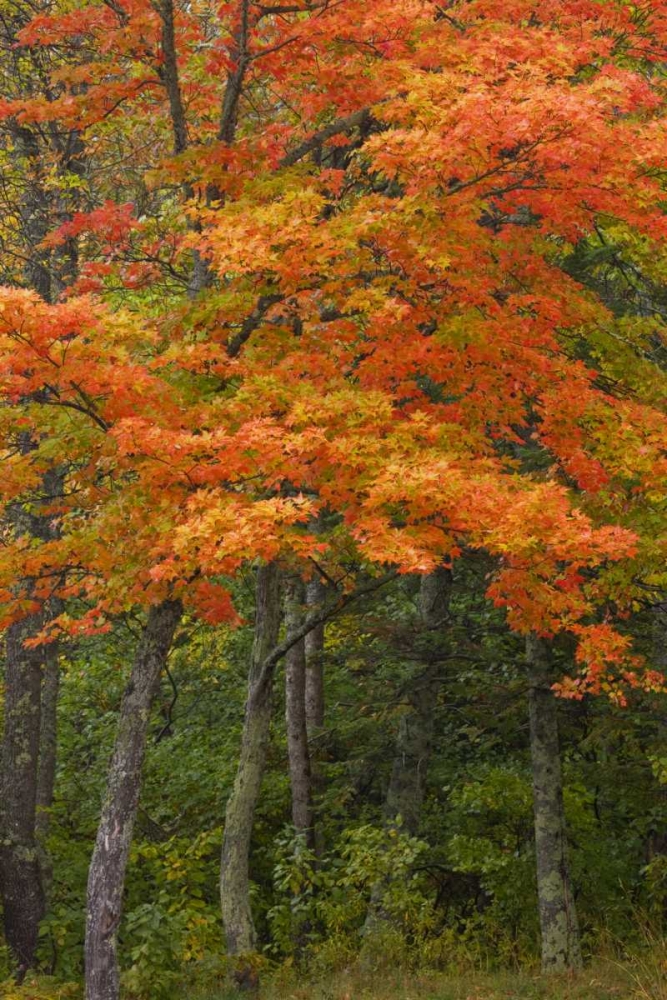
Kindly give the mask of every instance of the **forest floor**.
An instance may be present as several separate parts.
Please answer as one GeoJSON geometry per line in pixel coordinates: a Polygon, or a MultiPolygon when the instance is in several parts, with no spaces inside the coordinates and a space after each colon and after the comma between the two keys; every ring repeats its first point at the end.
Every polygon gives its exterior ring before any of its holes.
{"type": "MultiPolygon", "coordinates": [[[[349,971],[320,982],[271,983],[261,990],[259,1000],[667,1000],[667,968],[663,955],[649,954],[625,963],[608,960],[598,960],[577,976],[558,976],[546,977],[526,972],[485,974],[472,972],[460,975],[429,973],[422,974],[384,973],[378,971],[370,975],[349,971]]],[[[238,995],[207,992],[173,1000],[234,1000],[238,995]]]]}
{"type": "MultiPolygon", "coordinates": [[[[367,974],[352,968],[319,981],[300,980],[294,972],[267,981],[259,993],[230,991],[221,984],[199,989],[182,987],[175,989],[169,1000],[667,1000],[667,964],[662,947],[622,963],[611,959],[597,960],[576,976],[541,976],[537,972],[459,973],[407,973],[378,970],[367,974]]],[[[82,989],[78,984],[58,985],[51,979],[38,977],[19,988],[0,982],[0,1000],[82,1000],[82,989]]]]}

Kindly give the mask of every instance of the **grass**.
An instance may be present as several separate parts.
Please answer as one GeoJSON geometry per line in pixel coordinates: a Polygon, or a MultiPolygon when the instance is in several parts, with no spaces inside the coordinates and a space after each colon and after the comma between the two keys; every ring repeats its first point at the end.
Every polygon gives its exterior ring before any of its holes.
{"type": "MultiPolygon", "coordinates": [[[[471,973],[463,975],[440,973],[412,974],[378,970],[372,974],[350,969],[318,982],[299,981],[298,976],[292,972],[292,979],[266,983],[257,1000],[667,1000],[667,966],[662,949],[621,963],[611,960],[599,960],[576,976],[541,976],[535,973],[471,973]]],[[[236,1000],[247,995],[220,990],[174,997],[174,1000],[236,1000]]]]}
{"type": "MultiPolygon", "coordinates": [[[[285,970],[267,978],[259,994],[231,991],[221,983],[201,989],[181,989],[175,991],[171,1000],[667,1000],[667,946],[656,942],[656,946],[638,953],[621,962],[612,958],[598,959],[577,975],[543,977],[534,971],[485,973],[472,971],[456,973],[436,972],[412,973],[393,970],[389,967],[367,972],[355,966],[320,980],[302,979],[294,969],[285,970]]],[[[38,978],[17,989],[8,982],[0,983],[0,998],[10,1000],[80,1000],[80,986],[63,987],[46,978],[38,978]]]]}

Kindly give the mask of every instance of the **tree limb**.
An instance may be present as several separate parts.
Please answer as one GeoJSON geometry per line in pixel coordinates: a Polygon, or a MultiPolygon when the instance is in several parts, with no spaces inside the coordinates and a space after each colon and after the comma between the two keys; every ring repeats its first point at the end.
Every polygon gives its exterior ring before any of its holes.
{"type": "Polygon", "coordinates": [[[349,594],[339,595],[337,599],[327,604],[322,608],[305,618],[299,628],[288,634],[284,640],[276,646],[261,664],[257,681],[249,697],[249,702],[253,701],[270,680],[275,666],[285,654],[311,631],[331,618],[359,599],[376,591],[393,580],[398,576],[398,570],[393,570],[367,584],[357,588],[349,594]]]}

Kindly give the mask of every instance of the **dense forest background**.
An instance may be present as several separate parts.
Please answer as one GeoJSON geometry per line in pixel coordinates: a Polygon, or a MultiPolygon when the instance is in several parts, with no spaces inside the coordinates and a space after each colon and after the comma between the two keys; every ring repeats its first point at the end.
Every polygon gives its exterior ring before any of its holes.
{"type": "Polygon", "coordinates": [[[286,0],[0,0],[0,630],[1,634],[0,991],[10,1000],[167,1000],[253,993],[349,999],[388,973],[458,975],[457,1000],[479,973],[519,976],[502,996],[663,999],[667,902],[667,576],[665,572],[667,236],[667,4],[597,0],[286,0]],[[607,992],[596,978],[601,958],[622,972],[607,992]]]}
{"type": "MultiPolygon", "coordinates": [[[[255,821],[251,851],[252,901],[266,972],[272,963],[305,962],[314,978],[363,960],[377,971],[395,963],[412,969],[533,967],[540,955],[528,710],[528,680],[523,645],[484,598],[485,561],[470,557],[457,566],[447,627],[424,638],[418,610],[419,580],[404,580],[328,626],[323,649],[316,654],[325,676],[325,721],[311,731],[316,851],[301,844],[293,827],[282,678],[278,687],[264,783],[255,821]],[[382,927],[367,928],[369,909],[377,883],[382,884],[382,927]],[[397,794],[409,822],[396,820],[397,794]],[[405,786],[397,791],[396,770],[405,786]]],[[[190,622],[171,658],[151,720],[143,789],[127,880],[126,912],[120,935],[128,987],[144,996],[172,996],[183,981],[224,977],[226,962],[217,890],[224,809],[233,783],[240,742],[251,635],[248,627],[229,634],[190,622]]],[[[663,697],[639,696],[623,709],[603,698],[561,703],[558,708],[571,871],[585,957],[623,954],[658,943],[662,933],[666,886],[663,697]]],[[[80,976],[87,872],[124,681],[121,665],[130,658],[135,639],[130,622],[111,642],[89,641],[64,665],[59,726],[59,771],[48,843],[54,872],[49,916],[42,926],[40,956],[64,979],[80,976]]],[[[650,656],[665,642],[661,614],[648,613],[636,629],[650,656]]],[[[253,576],[239,583],[238,600],[249,617],[253,612],[253,576]]],[[[570,666],[566,647],[555,654],[554,678],[570,666]]]]}

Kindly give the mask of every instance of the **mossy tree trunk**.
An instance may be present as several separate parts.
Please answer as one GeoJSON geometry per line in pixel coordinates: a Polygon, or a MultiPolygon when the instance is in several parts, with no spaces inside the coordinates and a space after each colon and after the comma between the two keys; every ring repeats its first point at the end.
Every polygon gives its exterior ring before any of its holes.
{"type": "MultiPolygon", "coordinates": [[[[323,622],[305,636],[305,657],[306,661],[305,692],[306,725],[309,737],[323,728],[325,713],[323,652],[324,648],[325,626],[323,622]]],[[[326,585],[317,576],[306,584],[306,602],[309,612],[323,606],[326,598],[326,585]]]]}
{"type": "MultiPolygon", "coordinates": [[[[51,752],[55,762],[55,747],[41,747],[42,736],[54,718],[50,705],[43,702],[42,680],[57,670],[57,645],[45,645],[29,648],[24,644],[41,631],[47,619],[60,609],[48,606],[11,625],[5,635],[4,713],[5,719],[2,748],[0,866],[0,880],[5,938],[16,963],[19,982],[34,964],[40,924],[45,912],[45,888],[49,867],[39,841],[38,828],[41,795],[46,792],[46,776],[51,752]]],[[[40,503],[35,504],[36,512],[22,503],[17,503],[8,511],[8,522],[16,534],[48,542],[54,534],[51,518],[40,513],[40,503]]],[[[44,497],[56,498],[63,491],[62,473],[54,469],[44,475],[42,482],[44,497]]],[[[26,579],[18,582],[18,587],[29,595],[33,589],[33,580],[26,579]]],[[[26,455],[35,446],[27,436],[19,444],[26,455]]]]}
{"type": "Polygon", "coordinates": [[[250,903],[249,878],[249,857],[254,817],[265,765],[272,710],[273,672],[264,673],[261,666],[277,644],[281,619],[281,591],[279,569],[274,563],[260,566],[257,576],[254,639],[248,681],[248,690],[240,755],[234,786],[227,804],[221,861],[220,889],[222,915],[229,955],[248,955],[256,949],[256,938],[250,903]]]}
{"type": "MultiPolygon", "coordinates": [[[[290,774],[292,822],[298,835],[309,849],[314,849],[314,828],[311,766],[308,739],[306,707],[306,677],[307,669],[305,637],[288,650],[285,659],[285,710],[289,769],[290,774]]],[[[287,634],[295,632],[303,622],[305,591],[301,578],[291,578],[286,589],[285,624],[287,634]]]]}
{"type": "MultiPolygon", "coordinates": [[[[254,814],[260,791],[270,730],[273,680],[276,665],[302,638],[356,600],[379,589],[396,576],[394,571],[363,585],[305,616],[300,625],[279,643],[278,639],[281,617],[281,582],[278,567],[269,563],[258,570],[255,628],[240,756],[234,786],[227,805],[222,851],[220,884],[222,913],[229,956],[248,956],[256,949],[256,938],[249,900],[249,856],[254,814]]],[[[256,982],[251,962],[241,961],[237,967],[235,978],[239,985],[250,986],[256,982]]]]}
{"type": "MultiPolygon", "coordinates": [[[[40,740],[37,781],[35,829],[37,846],[39,854],[42,885],[47,905],[53,877],[52,864],[47,845],[54,796],[57,756],[57,711],[60,679],[59,646],[55,642],[44,648],[44,656],[42,680],[40,721],[40,740]]],[[[59,613],[60,609],[53,608],[53,613],[59,613]]]]}
{"type": "Polygon", "coordinates": [[[581,968],[581,955],[577,917],[568,864],[556,698],[551,688],[553,679],[547,642],[532,633],[526,639],[526,659],[528,664],[530,737],[533,783],[537,881],[541,942],[542,967],[544,972],[555,973],[581,968]]]}
{"type": "MultiPolygon", "coordinates": [[[[17,980],[21,981],[28,969],[34,965],[40,922],[44,915],[45,901],[36,832],[38,771],[39,765],[41,713],[41,687],[44,664],[44,648],[27,649],[24,643],[38,633],[44,625],[44,614],[40,611],[9,627],[5,637],[6,652],[4,698],[5,725],[2,758],[2,834],[0,846],[0,880],[5,938],[16,963],[17,980]]],[[[17,124],[11,128],[17,162],[30,164],[31,179],[24,189],[21,206],[22,233],[26,246],[23,280],[47,302],[51,297],[51,281],[48,266],[48,252],[38,249],[47,232],[51,204],[42,180],[44,173],[42,146],[34,130],[17,124]]],[[[47,520],[32,514],[28,505],[16,504],[8,513],[14,532],[42,539],[48,537],[47,520]]],[[[28,436],[23,436],[18,447],[25,455],[35,446],[28,436]]],[[[7,33],[11,37],[22,25],[18,17],[7,33]]],[[[32,581],[23,579],[18,585],[29,593],[32,589],[32,581]]]]}
{"type": "MultiPolygon", "coordinates": [[[[0,783],[0,889],[5,937],[17,966],[18,981],[34,963],[40,923],[45,911],[45,891],[50,883],[51,869],[45,846],[48,811],[52,803],[55,768],[55,714],[57,699],[58,645],[26,649],[24,642],[34,637],[60,608],[48,607],[9,627],[5,636],[4,729],[0,783]]],[[[76,131],[60,135],[56,143],[39,129],[10,118],[4,125],[11,139],[10,154],[25,181],[18,207],[24,264],[20,283],[34,290],[45,302],[52,302],[76,276],[76,242],[68,239],[62,248],[52,251],[43,245],[50,228],[70,217],[74,195],[70,186],[66,196],[58,195],[50,184],[51,160],[55,152],[62,176],[81,171],[83,146],[76,131]]],[[[45,542],[58,533],[53,516],[42,516],[39,510],[63,493],[63,470],[55,467],[44,474],[41,492],[10,507],[7,520],[13,531],[45,542]]],[[[29,19],[29,9],[19,5],[3,19],[1,42],[10,61],[19,91],[25,79],[30,94],[35,83],[25,71],[16,35],[29,19]]],[[[25,455],[36,445],[26,434],[16,443],[25,455]]],[[[31,593],[32,580],[17,581],[18,588],[31,593]]]]}
{"type": "Polygon", "coordinates": [[[19,981],[34,963],[40,921],[44,915],[44,895],[36,836],[37,785],[39,758],[43,648],[27,649],[23,643],[38,631],[38,623],[31,617],[10,627],[6,634],[5,705],[2,770],[2,837],[0,853],[0,865],[5,939],[16,962],[19,981]]]}
{"type": "Polygon", "coordinates": [[[181,602],[168,600],[151,608],[135,656],[129,680],[123,695],[115,743],[109,768],[100,821],[88,876],[85,951],[86,1000],[118,1000],[120,991],[119,972],[116,950],[118,929],[121,917],[125,875],[139,799],[142,771],[151,709],[157,690],[161,671],[165,665],[182,612],[181,602]]]}
{"type": "MultiPolygon", "coordinates": [[[[652,608],[652,660],[655,668],[667,675],[667,602],[661,601],[652,608]]],[[[646,839],[646,860],[648,865],[658,857],[664,857],[667,853],[667,827],[659,821],[651,826],[646,839]]],[[[659,717],[657,734],[661,749],[667,741],[667,717],[663,711],[659,717]]],[[[667,812],[667,786],[661,780],[656,789],[658,798],[661,806],[658,816],[663,815],[667,812]]],[[[663,918],[667,923],[667,898],[662,906],[663,918]]]]}

